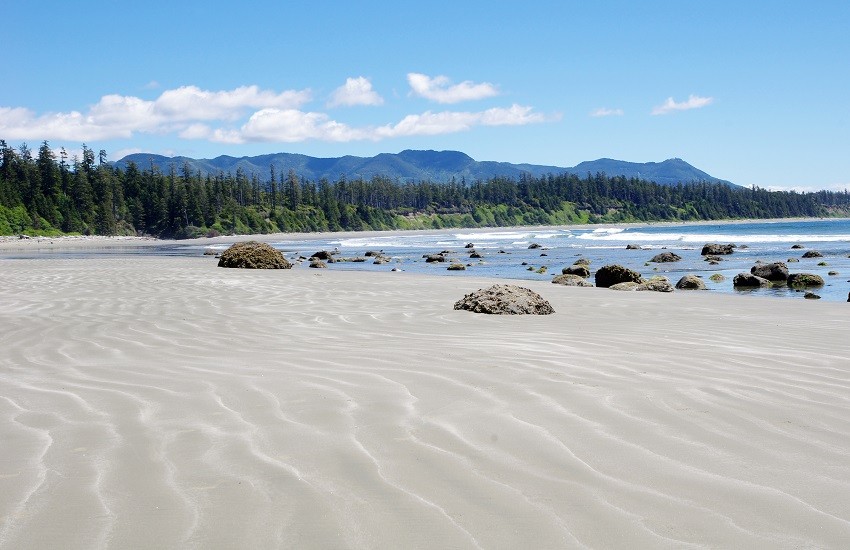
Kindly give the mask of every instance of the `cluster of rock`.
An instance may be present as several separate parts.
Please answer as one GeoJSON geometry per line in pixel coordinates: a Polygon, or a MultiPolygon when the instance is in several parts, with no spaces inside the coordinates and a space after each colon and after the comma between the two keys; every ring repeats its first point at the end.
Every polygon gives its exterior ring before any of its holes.
{"type": "Polygon", "coordinates": [[[454,304],[454,310],[466,310],[478,313],[506,315],[522,315],[526,314],[539,315],[546,315],[554,313],[551,304],[535,292],[527,288],[506,284],[497,284],[485,289],[480,289],[466,295],[454,304]]]}
{"type": "Polygon", "coordinates": [[[293,266],[283,255],[280,251],[268,244],[255,241],[246,241],[233,244],[219,255],[218,267],[256,269],[289,269],[293,266]]]}
{"type": "Polygon", "coordinates": [[[803,288],[823,286],[825,281],[819,275],[808,273],[789,273],[787,265],[783,262],[774,262],[767,264],[757,264],[751,268],[750,273],[740,273],[733,278],[733,286],[738,288],[753,287],[767,287],[777,284],[785,284],[794,288],[803,288]]]}

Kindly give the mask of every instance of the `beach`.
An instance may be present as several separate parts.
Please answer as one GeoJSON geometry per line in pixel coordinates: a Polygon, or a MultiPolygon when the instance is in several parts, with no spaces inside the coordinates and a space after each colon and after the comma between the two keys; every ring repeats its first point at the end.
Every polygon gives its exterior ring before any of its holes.
{"type": "Polygon", "coordinates": [[[217,268],[214,258],[121,255],[74,258],[46,256],[0,262],[0,548],[744,548],[842,548],[850,538],[850,353],[847,303],[747,298],[701,292],[623,292],[520,281],[552,303],[556,314],[544,316],[487,316],[451,308],[465,294],[503,280],[470,276],[459,278],[402,272],[361,272],[327,269],[245,270],[217,268]]]}

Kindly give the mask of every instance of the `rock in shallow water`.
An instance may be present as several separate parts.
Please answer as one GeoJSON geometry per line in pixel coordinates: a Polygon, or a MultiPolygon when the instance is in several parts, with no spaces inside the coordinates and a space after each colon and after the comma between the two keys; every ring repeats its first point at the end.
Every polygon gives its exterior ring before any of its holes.
{"type": "Polygon", "coordinates": [[[454,304],[454,310],[466,310],[478,313],[508,315],[521,315],[525,314],[546,315],[554,313],[551,304],[535,292],[527,288],[514,285],[497,284],[485,289],[481,289],[466,295],[454,304]]]}

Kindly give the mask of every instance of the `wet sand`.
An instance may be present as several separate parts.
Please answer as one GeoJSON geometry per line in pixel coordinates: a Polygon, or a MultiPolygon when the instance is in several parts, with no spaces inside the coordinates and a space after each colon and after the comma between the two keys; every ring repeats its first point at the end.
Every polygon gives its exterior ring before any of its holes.
{"type": "Polygon", "coordinates": [[[324,270],[247,271],[216,268],[212,258],[142,256],[0,260],[0,546],[4,548],[743,548],[841,548],[850,538],[850,352],[847,304],[734,297],[703,293],[626,293],[521,281],[553,303],[554,316],[495,318],[451,309],[462,295],[500,280],[324,270]]]}

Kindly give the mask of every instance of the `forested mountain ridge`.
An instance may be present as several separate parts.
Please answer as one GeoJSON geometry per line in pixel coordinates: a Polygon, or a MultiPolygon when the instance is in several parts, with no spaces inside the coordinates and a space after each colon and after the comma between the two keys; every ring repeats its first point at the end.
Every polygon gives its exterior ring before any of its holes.
{"type": "Polygon", "coordinates": [[[312,180],[299,177],[294,169],[282,174],[271,165],[265,175],[242,170],[203,175],[185,162],[181,167],[171,163],[166,170],[129,162],[124,169],[108,163],[106,151],[95,152],[83,145],[81,158],[68,159],[64,149],[57,155],[45,141],[34,154],[25,144],[15,150],[0,139],[0,235],[54,235],[62,233],[113,235],[147,235],[176,238],[252,233],[363,230],[435,229],[446,227],[484,227],[654,221],[684,221],[753,218],[850,216],[850,193],[825,191],[802,193],[737,187],[705,182],[664,186],[637,177],[610,176],[601,171],[583,176],[568,173],[533,176],[523,172],[518,178],[496,177],[438,183],[427,180],[403,182],[384,176],[312,180]]]}
{"type": "Polygon", "coordinates": [[[635,163],[605,158],[581,163],[573,167],[564,167],[475,160],[464,153],[455,151],[405,150],[397,154],[384,153],[371,157],[344,156],[337,158],[318,158],[299,154],[281,153],[249,157],[220,156],[213,159],[195,159],[181,156],[173,157],[144,153],[131,154],[114,163],[115,167],[125,169],[131,161],[142,168],[158,167],[164,173],[172,163],[179,169],[187,163],[193,172],[200,172],[202,176],[213,175],[219,172],[236,172],[239,168],[247,174],[255,173],[265,175],[272,165],[279,174],[293,170],[299,178],[318,181],[323,178],[333,181],[344,177],[348,179],[370,179],[375,176],[385,177],[402,182],[429,181],[437,183],[446,183],[455,180],[468,182],[496,177],[520,178],[523,174],[535,177],[565,174],[574,174],[581,177],[599,172],[612,176],[643,179],[665,185],[673,185],[700,181],[733,185],[729,182],[712,176],[680,159],[669,159],[662,162],[635,163]]]}

